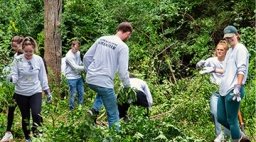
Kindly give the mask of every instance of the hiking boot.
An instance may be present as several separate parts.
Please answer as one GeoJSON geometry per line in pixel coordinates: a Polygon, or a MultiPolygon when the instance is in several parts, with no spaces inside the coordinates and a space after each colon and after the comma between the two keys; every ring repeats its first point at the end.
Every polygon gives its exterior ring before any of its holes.
{"type": "Polygon", "coordinates": [[[222,142],[223,139],[224,141],[224,137],[222,133],[222,131],[214,140],[214,142],[222,142]]]}
{"type": "Polygon", "coordinates": [[[99,111],[97,111],[93,108],[92,108],[88,110],[88,114],[90,115],[96,125],[96,123],[97,117],[99,113],[99,111]]]}
{"type": "Polygon", "coordinates": [[[13,140],[13,136],[11,132],[6,132],[4,136],[1,140],[0,142],[8,142],[13,140]]]}

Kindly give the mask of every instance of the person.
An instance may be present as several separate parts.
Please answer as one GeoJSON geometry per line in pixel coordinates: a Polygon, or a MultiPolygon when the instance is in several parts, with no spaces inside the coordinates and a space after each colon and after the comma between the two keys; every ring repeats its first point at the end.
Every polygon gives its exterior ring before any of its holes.
{"type": "MultiPolygon", "coordinates": [[[[130,74],[130,79],[129,77],[130,82],[130,86],[135,92],[136,96],[136,100],[125,100],[125,102],[119,103],[118,101],[118,106],[119,116],[120,120],[122,117],[125,121],[128,120],[127,112],[131,104],[138,106],[141,106],[147,108],[147,117],[149,114],[149,109],[152,105],[153,103],[153,99],[149,88],[146,82],[141,79],[135,77],[134,75],[130,74]]],[[[100,110],[102,105],[102,101],[101,98],[96,98],[95,102],[97,102],[97,106],[96,104],[92,109],[92,111],[97,114],[98,114],[100,110]]],[[[96,116],[94,120],[96,124],[96,116]]],[[[119,96],[116,98],[119,99],[119,96]]],[[[122,94],[121,94],[119,95],[124,95],[122,94]]],[[[121,90],[120,92],[122,92],[121,90]]]]}
{"type": "MultiPolygon", "coordinates": [[[[8,107],[7,122],[7,126],[5,134],[1,140],[0,142],[11,141],[13,138],[12,131],[11,133],[11,128],[13,123],[14,117],[14,112],[17,106],[16,102],[15,101],[15,94],[14,92],[12,99],[13,97],[12,101],[8,107]]],[[[23,40],[23,37],[21,36],[14,36],[11,41],[11,45],[12,49],[15,53],[14,56],[14,58],[21,54],[23,54],[23,51],[21,47],[21,44],[23,40]]],[[[8,70],[12,69],[10,68],[12,67],[8,67],[9,68],[8,70]]]]}
{"type": "MultiPolygon", "coordinates": [[[[83,99],[84,91],[84,83],[83,79],[81,75],[81,72],[84,71],[84,67],[82,64],[81,58],[80,55],[80,42],[77,40],[73,40],[71,44],[71,48],[67,53],[65,57],[66,62],[65,73],[69,87],[70,98],[69,99],[69,109],[72,110],[75,108],[75,94],[77,90],[78,96],[78,103],[80,109],[82,105],[84,98],[83,99]]],[[[63,64],[62,65],[63,67],[63,64]]]]}
{"type": "MultiPolygon", "coordinates": [[[[115,74],[117,71],[122,82],[124,87],[128,88],[130,85],[128,68],[129,54],[129,49],[125,42],[128,40],[132,33],[133,29],[131,23],[127,22],[123,22],[118,25],[117,30],[115,35],[105,36],[99,38],[89,49],[84,56],[83,60],[86,72],[86,81],[91,89],[97,93],[96,98],[93,105],[93,108],[97,108],[99,104],[97,101],[99,97],[101,99],[106,110],[107,114],[108,123],[109,127],[114,127],[118,131],[120,127],[119,120],[119,115],[118,110],[117,101],[114,89],[114,80],[115,74]]],[[[95,115],[95,111],[88,111],[93,115],[95,115]]]]}
{"type": "Polygon", "coordinates": [[[220,123],[231,131],[231,136],[234,142],[243,141],[250,141],[240,129],[238,121],[238,112],[240,104],[241,99],[245,96],[244,87],[248,75],[249,55],[247,48],[238,40],[240,39],[238,31],[234,26],[228,25],[230,26],[225,27],[224,32],[224,38],[230,46],[229,50],[227,52],[226,57],[224,63],[225,69],[224,74],[222,78],[220,87],[219,92],[220,92],[220,96],[218,100],[218,107],[217,118],[220,123]]]}
{"type": "Polygon", "coordinates": [[[15,87],[15,97],[16,101],[21,113],[22,119],[22,129],[25,136],[26,142],[31,142],[29,125],[30,119],[30,113],[32,113],[33,122],[32,131],[34,136],[38,136],[40,132],[37,129],[38,126],[41,126],[42,120],[41,114],[42,100],[42,91],[44,91],[47,95],[52,96],[48,85],[48,81],[46,72],[43,60],[40,56],[34,54],[37,47],[36,41],[31,37],[25,37],[22,43],[22,47],[24,54],[18,56],[14,59],[10,81],[14,83],[15,87]]]}
{"type": "MultiPolygon", "coordinates": [[[[131,102],[130,103],[128,99],[127,101],[129,102],[120,103],[118,103],[119,117],[125,119],[123,120],[127,120],[128,119],[127,112],[129,108],[131,103],[137,106],[141,106],[147,108],[147,117],[149,114],[149,109],[152,105],[153,103],[153,99],[149,88],[146,82],[141,79],[135,77],[134,75],[130,74],[130,81],[131,89],[132,87],[134,91],[135,89],[136,96],[136,100],[135,102],[131,102]]],[[[122,95],[121,93],[120,95],[122,95]]]]}
{"type": "MultiPolygon", "coordinates": [[[[224,69],[223,64],[227,50],[228,50],[228,45],[226,41],[224,40],[220,40],[215,49],[214,56],[215,57],[211,57],[205,60],[200,60],[196,65],[198,68],[203,67],[203,70],[200,71],[200,74],[210,73],[211,75],[210,79],[213,84],[220,85],[221,79],[223,75],[224,69]]],[[[214,121],[216,138],[215,137],[214,142],[220,142],[225,139],[224,138],[224,133],[227,137],[230,133],[229,130],[225,128],[224,127],[224,132],[222,131],[222,127],[220,123],[217,120],[217,105],[218,99],[220,96],[218,91],[214,91],[216,92],[213,92],[210,98],[210,110],[212,117],[214,121]]]]}

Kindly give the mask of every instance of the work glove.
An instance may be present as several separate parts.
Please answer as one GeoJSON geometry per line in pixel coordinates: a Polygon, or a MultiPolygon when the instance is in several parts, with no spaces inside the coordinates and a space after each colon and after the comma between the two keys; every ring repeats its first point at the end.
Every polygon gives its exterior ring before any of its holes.
{"type": "Polygon", "coordinates": [[[205,60],[200,60],[196,65],[197,68],[199,68],[203,67],[206,62],[205,60]]]}
{"type": "Polygon", "coordinates": [[[50,92],[47,96],[47,103],[51,103],[52,101],[52,94],[50,92]]]}
{"type": "Polygon", "coordinates": [[[242,85],[237,84],[234,86],[233,95],[234,93],[232,100],[235,101],[240,102],[241,100],[240,94],[241,86],[242,85]]]}
{"type": "Polygon", "coordinates": [[[47,101],[45,102],[50,103],[52,102],[52,95],[49,89],[45,90],[44,91],[47,96],[47,101]]]}
{"type": "Polygon", "coordinates": [[[202,74],[211,73],[215,71],[215,67],[205,67],[198,73],[202,74]]]}
{"type": "Polygon", "coordinates": [[[136,90],[130,87],[124,87],[123,89],[122,87],[119,91],[117,100],[118,102],[118,104],[128,103],[130,104],[136,101],[137,99],[136,90]]]}

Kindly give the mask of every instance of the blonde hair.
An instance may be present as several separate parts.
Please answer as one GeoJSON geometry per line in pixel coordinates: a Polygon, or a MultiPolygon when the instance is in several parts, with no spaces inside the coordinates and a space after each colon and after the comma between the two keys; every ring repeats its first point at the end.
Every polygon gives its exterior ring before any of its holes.
{"type": "Polygon", "coordinates": [[[226,40],[220,40],[216,46],[215,48],[214,55],[215,56],[217,56],[216,50],[218,46],[223,46],[226,51],[230,48],[229,47],[228,44],[226,40]]]}
{"type": "Polygon", "coordinates": [[[22,49],[24,49],[26,45],[32,45],[34,50],[34,53],[38,53],[38,49],[37,42],[36,43],[35,39],[31,38],[33,37],[28,36],[24,38],[22,43],[21,46],[22,44],[22,49]]]}

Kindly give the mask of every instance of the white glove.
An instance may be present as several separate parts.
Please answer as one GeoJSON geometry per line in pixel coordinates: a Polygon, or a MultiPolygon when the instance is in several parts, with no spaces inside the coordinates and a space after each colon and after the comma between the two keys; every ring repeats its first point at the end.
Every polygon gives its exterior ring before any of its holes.
{"type": "Polygon", "coordinates": [[[199,68],[203,67],[206,62],[205,60],[200,60],[196,65],[197,68],[199,68]]]}
{"type": "Polygon", "coordinates": [[[234,93],[232,100],[235,101],[236,100],[238,102],[242,101],[241,100],[240,94],[241,86],[242,85],[237,84],[234,86],[233,95],[234,93]]]}
{"type": "Polygon", "coordinates": [[[215,71],[215,67],[205,67],[199,72],[200,74],[211,73],[215,71]]]}

